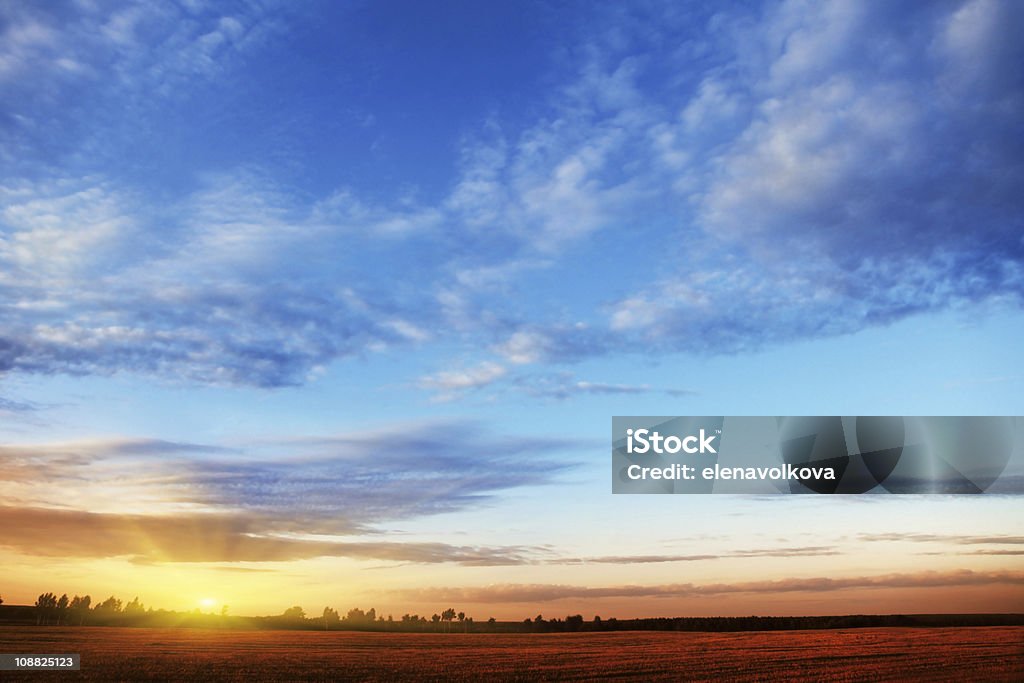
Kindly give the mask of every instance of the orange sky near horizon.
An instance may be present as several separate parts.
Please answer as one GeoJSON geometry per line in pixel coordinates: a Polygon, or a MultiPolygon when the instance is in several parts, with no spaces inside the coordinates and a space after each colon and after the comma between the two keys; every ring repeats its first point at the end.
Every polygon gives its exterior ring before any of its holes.
{"type": "MultiPolygon", "coordinates": [[[[90,594],[95,602],[113,594],[126,602],[135,597],[153,608],[218,612],[225,604],[234,615],[270,615],[297,604],[313,615],[329,605],[344,613],[351,607],[376,608],[379,615],[431,614],[452,605],[477,619],[521,620],[539,613],[551,617],[580,613],[587,617],[810,615],[861,613],[1024,612],[1024,577],[1019,550],[1024,539],[1014,497],[891,496],[868,501],[842,497],[759,498],[742,496],[607,496],[607,500],[577,501],[570,517],[563,502],[549,500],[539,488],[532,506],[520,499],[494,500],[472,513],[454,512],[408,521],[392,529],[368,529],[330,536],[283,534],[259,528],[265,518],[223,511],[182,512],[182,479],[168,480],[152,472],[135,482],[112,459],[99,458],[123,492],[128,511],[118,513],[119,502],[108,499],[101,512],[35,505],[0,507],[0,558],[5,568],[0,593],[7,604],[31,604],[40,592],[90,594]],[[690,525],[669,524],[684,509],[690,511],[690,525]],[[150,499],[149,515],[135,500],[150,499]],[[520,515],[527,507],[535,511],[533,518],[520,515]],[[159,502],[160,490],[175,492],[159,502]]],[[[73,500],[73,488],[58,491],[56,478],[47,484],[50,500],[73,500]]],[[[33,483],[24,477],[18,486],[7,485],[7,499],[28,495],[33,483]]],[[[8,482],[17,475],[8,467],[8,482]]]]}

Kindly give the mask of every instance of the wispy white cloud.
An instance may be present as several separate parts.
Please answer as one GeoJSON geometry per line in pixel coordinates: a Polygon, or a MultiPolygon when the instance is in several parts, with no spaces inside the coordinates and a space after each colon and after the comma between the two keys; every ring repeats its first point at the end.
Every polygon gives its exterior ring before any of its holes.
{"type": "Polygon", "coordinates": [[[506,375],[507,371],[505,367],[497,363],[485,361],[474,366],[463,369],[442,371],[419,378],[418,385],[424,388],[437,391],[436,399],[444,401],[453,399],[468,391],[476,390],[489,386],[506,375]]]}
{"type": "Polygon", "coordinates": [[[0,9],[0,26],[5,26],[0,45],[0,96],[5,100],[5,116],[0,125],[0,157],[9,169],[8,177],[20,172],[37,179],[57,164],[73,173],[96,174],[98,165],[122,163],[146,133],[159,137],[166,132],[153,130],[154,122],[195,88],[223,80],[284,27],[287,13],[269,3],[247,3],[228,8],[212,5],[191,7],[167,2],[65,3],[5,3],[0,9]]]}
{"type": "MultiPolygon", "coordinates": [[[[290,558],[326,555],[365,555],[352,546],[277,546],[283,536],[326,537],[372,534],[388,523],[484,505],[499,492],[517,487],[546,485],[572,467],[556,455],[581,447],[571,440],[498,436],[467,422],[439,422],[424,424],[396,424],[372,431],[219,445],[139,438],[105,437],[57,443],[12,444],[0,448],[0,487],[5,505],[0,514],[11,528],[20,527],[24,534],[3,541],[31,553],[30,538],[44,527],[54,531],[65,526],[61,544],[48,554],[76,556],[147,555],[136,536],[125,537],[131,528],[149,528],[159,536],[174,538],[188,530],[227,542],[245,535],[255,538],[252,551],[280,549],[290,558]],[[73,532],[91,524],[111,530],[111,544],[89,550],[88,536],[73,532]]],[[[190,553],[176,545],[165,561],[216,561],[230,558],[208,556],[219,551],[215,545],[190,553]]],[[[500,563],[510,562],[515,552],[500,563]]]]}
{"type": "Polygon", "coordinates": [[[959,586],[1024,585],[1024,573],[1008,571],[978,572],[967,570],[949,572],[925,572],[837,578],[823,577],[800,578],[727,584],[694,584],[628,585],[591,587],[575,585],[507,584],[476,588],[435,588],[402,591],[402,595],[421,599],[429,595],[430,599],[456,603],[542,602],[574,598],[595,599],[633,597],[676,598],[732,594],[823,593],[846,590],[899,588],[906,589],[959,586]]]}
{"type": "Polygon", "coordinates": [[[271,181],[249,172],[209,176],[200,188],[176,204],[157,209],[99,179],[65,180],[21,184],[2,189],[5,204],[0,212],[0,285],[8,295],[0,310],[5,320],[0,367],[28,372],[106,374],[125,369],[209,383],[273,386],[303,382],[310,372],[336,358],[361,352],[375,344],[422,342],[428,338],[423,314],[387,304],[387,295],[359,293],[353,287],[372,288],[375,282],[356,276],[361,258],[340,245],[357,243],[358,232],[313,218],[309,204],[300,204],[271,181]]]}
{"type": "Polygon", "coordinates": [[[17,400],[0,396],[0,413],[24,413],[39,410],[40,406],[33,402],[17,400]]]}
{"type": "Polygon", "coordinates": [[[311,219],[313,223],[327,225],[346,230],[354,234],[398,239],[432,232],[441,225],[444,215],[440,209],[400,200],[395,207],[369,204],[363,201],[350,190],[340,189],[313,205],[311,219]]]}
{"type": "Polygon", "coordinates": [[[697,395],[696,391],[683,388],[675,388],[657,387],[646,384],[612,383],[586,380],[575,377],[570,373],[563,373],[526,375],[516,379],[515,386],[530,396],[562,400],[584,395],[606,395],[610,396],[621,395],[641,395],[660,394],[676,397],[697,395]]]}
{"type": "Polygon", "coordinates": [[[1024,178],[1009,102],[1024,102],[1020,80],[1008,66],[1017,59],[1004,32],[1023,18],[999,3],[970,2],[956,8],[897,8],[882,3],[793,2],[767,8],[757,23],[735,22],[718,49],[718,62],[706,75],[675,124],[659,123],[651,132],[666,168],[677,168],[674,189],[688,197],[690,229],[679,233],[694,253],[714,253],[716,265],[700,264],[622,299],[610,309],[610,329],[678,348],[728,351],[796,338],[843,333],[913,314],[992,297],[1021,298],[1021,244],[1015,223],[1022,206],[1007,180],[1024,178]],[[974,90],[975,105],[950,94],[950,79],[964,86],[961,70],[971,69],[975,81],[999,86],[974,90]],[[986,35],[987,48],[978,50],[978,33],[986,35]]]}
{"type": "Polygon", "coordinates": [[[0,81],[15,78],[23,71],[33,66],[44,55],[53,48],[58,41],[58,32],[52,28],[31,17],[21,16],[7,23],[0,42],[4,47],[0,51],[0,81]]]}
{"type": "Polygon", "coordinates": [[[66,3],[62,4],[8,6],[4,8],[6,23],[4,48],[0,53],[0,79],[10,81],[30,76],[38,84],[40,80],[66,78],[70,73],[94,79],[101,75],[118,77],[118,86],[156,86],[157,93],[172,88],[177,80],[214,75],[221,66],[265,38],[271,22],[266,3],[232,7],[236,14],[221,14],[214,6],[189,8],[167,3],[133,3],[109,8],[89,3],[66,3]]]}
{"type": "Polygon", "coordinates": [[[136,224],[133,214],[138,206],[122,192],[99,180],[86,178],[80,181],[60,180],[43,183],[21,183],[0,187],[0,224],[4,229],[0,236],[0,282],[28,284],[37,279],[67,280],[114,256],[119,245],[131,237],[136,224]]]}
{"type": "Polygon", "coordinates": [[[535,363],[543,359],[547,354],[551,341],[547,336],[540,332],[525,330],[517,330],[506,341],[496,346],[495,351],[512,363],[519,364],[526,364],[535,363]]]}
{"type": "Polygon", "coordinates": [[[1024,96],[1019,72],[1021,11],[1012,4],[980,0],[941,6],[789,1],[755,8],[729,8],[695,23],[669,6],[595,11],[559,81],[524,117],[491,116],[456,139],[457,172],[431,194],[407,188],[374,195],[351,186],[300,190],[269,162],[240,161],[192,168],[174,193],[104,173],[77,173],[124,143],[101,125],[66,136],[67,147],[39,154],[76,87],[97,81],[94,114],[116,106],[147,113],[177,91],[219,77],[252,54],[290,14],[257,4],[226,13],[211,8],[132,4],[106,11],[85,8],[7,7],[6,41],[0,55],[8,101],[18,104],[0,131],[12,144],[0,146],[15,168],[0,195],[1,368],[26,372],[110,373],[122,369],[209,382],[272,386],[300,383],[333,360],[389,346],[453,340],[494,354],[475,368],[442,371],[421,379],[418,386],[455,395],[511,378],[510,368],[564,363],[622,350],[724,352],[853,331],[920,313],[993,299],[1019,306],[1024,288],[1024,244],[1020,237],[1022,162],[1019,115],[1024,96]]]}
{"type": "MultiPolygon", "coordinates": [[[[1020,205],[1009,178],[1024,178],[1011,111],[1023,92],[1011,66],[1017,50],[1005,30],[1019,20],[1017,11],[978,0],[958,8],[895,8],[881,3],[787,2],[747,12],[722,13],[709,21],[689,83],[663,81],[664,89],[652,93],[653,60],[694,58],[683,51],[667,55],[629,37],[630,29],[610,35],[555,100],[554,114],[518,135],[480,143],[452,200],[476,231],[486,223],[525,242],[509,259],[520,259],[524,248],[546,254],[553,267],[564,267],[588,237],[605,228],[632,248],[627,225],[656,205],[666,227],[648,247],[688,265],[675,274],[667,262],[649,271],[654,277],[607,307],[607,335],[583,353],[633,347],[729,352],[800,338],[840,334],[911,315],[994,297],[1020,302],[1022,245],[1015,227],[1020,205]],[[948,90],[966,68],[986,88],[973,90],[978,105],[968,108],[948,90]],[[937,145],[939,131],[963,142],[951,147],[937,145]],[[953,162],[939,148],[973,156],[953,162]],[[714,254],[713,263],[702,263],[701,254],[714,254]]],[[[514,330],[493,348],[512,363],[551,360],[563,321],[532,321],[528,333],[514,330]]],[[[475,291],[463,286],[460,301],[473,301],[475,291]]],[[[501,272],[502,260],[476,269],[501,272]]],[[[603,276],[592,270],[583,276],[598,282],[603,276]]]]}

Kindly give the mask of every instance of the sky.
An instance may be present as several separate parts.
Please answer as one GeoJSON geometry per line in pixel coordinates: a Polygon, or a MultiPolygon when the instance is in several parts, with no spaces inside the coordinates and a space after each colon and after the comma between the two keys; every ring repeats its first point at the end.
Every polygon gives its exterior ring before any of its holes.
{"type": "Polygon", "coordinates": [[[1006,1],[560,2],[79,2],[0,2],[0,546],[0,594],[7,604],[30,604],[44,591],[138,598],[147,606],[273,615],[292,605],[431,614],[452,605],[476,618],[789,614],[1024,611],[1024,519],[1019,496],[612,496],[609,438],[612,415],[1024,415],[1024,47],[1024,4],[1006,1]]]}

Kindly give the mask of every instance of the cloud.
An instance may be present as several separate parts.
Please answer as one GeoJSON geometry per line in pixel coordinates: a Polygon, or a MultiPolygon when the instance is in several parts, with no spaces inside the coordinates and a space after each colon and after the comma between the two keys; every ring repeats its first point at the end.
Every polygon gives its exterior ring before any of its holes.
{"type": "MultiPolygon", "coordinates": [[[[571,252],[598,231],[613,231],[622,254],[640,246],[687,264],[680,270],[663,263],[654,279],[608,306],[608,335],[598,336],[575,357],[627,349],[735,352],[798,339],[843,334],[919,314],[993,299],[1019,306],[1024,288],[1024,244],[1020,239],[1021,202],[1014,188],[1024,177],[1016,110],[1024,97],[1016,64],[1022,54],[1008,27],[1021,24],[1020,11],[980,0],[958,8],[844,2],[771,4],[752,12],[722,13],[708,20],[698,61],[690,53],[658,54],[648,26],[646,43],[630,43],[631,51],[600,43],[572,86],[556,98],[559,116],[526,129],[518,139],[481,142],[467,167],[457,207],[476,207],[467,222],[513,233],[527,231],[542,253],[571,252]],[[636,243],[620,226],[625,207],[640,215],[655,200],[670,230],[636,243]],[[653,94],[638,83],[661,76],[648,64],[687,60],[693,85],[688,89],[670,81],[653,94]],[[616,179],[611,159],[630,172],[616,179]],[[629,186],[628,196],[618,203],[615,189],[629,186]],[[531,225],[529,216],[559,216],[531,225]]],[[[547,326],[535,322],[494,347],[511,363],[529,363],[560,358],[547,326]]]]}
{"type": "Polygon", "coordinates": [[[339,227],[348,232],[368,234],[388,240],[398,241],[408,237],[434,233],[445,217],[439,208],[403,202],[397,207],[366,203],[349,189],[339,189],[326,198],[316,201],[313,206],[311,219],[313,223],[339,227]]]}
{"type": "MultiPolygon", "coordinates": [[[[686,389],[658,388],[646,385],[599,382],[575,378],[571,373],[515,373],[499,363],[484,361],[475,366],[460,370],[443,371],[422,377],[417,382],[419,387],[435,391],[435,401],[446,401],[458,398],[469,392],[504,384],[501,390],[506,391],[510,389],[535,397],[563,400],[582,395],[629,395],[662,394],[674,397],[697,395],[695,391],[686,389]]],[[[532,341],[527,341],[524,333],[515,333],[509,343],[496,348],[514,368],[540,361],[532,341]]]]}
{"type": "Polygon", "coordinates": [[[271,181],[256,173],[241,172],[208,177],[202,186],[175,206],[164,207],[159,231],[154,212],[109,183],[93,179],[24,183],[0,189],[6,203],[0,214],[0,290],[7,294],[0,310],[5,323],[0,339],[0,370],[45,374],[112,374],[120,369],[208,384],[272,387],[300,384],[332,360],[389,345],[424,341],[430,317],[408,299],[400,305],[390,300],[394,295],[372,278],[351,276],[351,263],[328,257],[327,243],[359,243],[355,225],[323,225],[271,181]]]}
{"type": "Polygon", "coordinates": [[[839,578],[799,578],[729,584],[690,584],[628,585],[601,587],[543,584],[508,584],[467,588],[436,588],[401,591],[401,596],[413,599],[428,599],[449,603],[486,603],[545,602],[568,599],[708,597],[731,594],[824,593],[856,589],[904,589],[1001,585],[1024,585],[1024,573],[1005,571],[981,572],[963,570],[951,572],[925,572],[839,578]]]}
{"type": "Polygon", "coordinates": [[[989,549],[985,550],[976,550],[965,554],[978,555],[1007,556],[1011,556],[1024,555],[1024,550],[994,550],[989,549]]]}
{"type": "Polygon", "coordinates": [[[481,504],[500,491],[518,487],[545,484],[570,467],[546,455],[580,446],[568,440],[492,436],[470,423],[449,422],[417,426],[400,426],[382,431],[306,441],[287,441],[273,448],[294,454],[286,459],[195,463],[190,469],[191,486],[197,500],[209,505],[248,510],[282,517],[294,530],[303,528],[327,530],[355,526],[364,528],[377,523],[454,511],[481,504]]]}
{"type": "Polygon", "coordinates": [[[661,394],[676,397],[697,395],[696,391],[684,389],[663,389],[645,385],[623,384],[591,381],[578,379],[568,373],[529,375],[517,378],[515,382],[518,388],[532,396],[563,400],[582,395],[632,395],[661,394]]]}
{"type": "MultiPolygon", "coordinates": [[[[148,159],[127,163],[126,147],[149,149],[146,140],[196,128],[188,111],[205,83],[230,84],[228,77],[294,20],[294,10],[255,4],[226,13],[157,5],[112,8],[7,6],[0,51],[0,85],[16,109],[0,123],[0,157],[12,169],[0,192],[0,372],[107,375],[123,370],[201,384],[276,387],[303,384],[332,362],[393,347],[459,341],[496,354],[475,367],[447,369],[420,379],[419,386],[450,399],[509,376],[511,366],[567,363],[614,353],[731,353],[884,325],[916,314],[982,304],[1019,307],[1024,293],[1023,199],[1024,157],[1019,112],[1024,106],[1020,6],[983,0],[943,4],[787,0],[758,6],[678,13],[672,5],[581,12],[569,33],[573,57],[552,66],[546,93],[506,116],[490,115],[474,129],[448,130],[459,157],[452,177],[417,179],[435,192],[296,186],[294,180],[336,161],[281,144],[282,159],[253,165],[249,149],[214,163],[199,154],[168,170],[174,189],[148,159]],[[156,116],[170,102],[181,119],[156,116]]],[[[642,388],[582,380],[563,394],[627,392],[642,388]]],[[[279,124],[290,131],[305,124],[300,115],[279,124]]]]}
{"type": "Polygon", "coordinates": [[[154,465],[171,456],[188,457],[233,454],[238,453],[237,449],[212,445],[141,438],[98,438],[64,442],[0,446],[0,481],[30,482],[34,479],[51,482],[56,485],[57,481],[65,477],[76,479],[83,473],[82,469],[104,461],[119,461],[132,458],[153,458],[154,465]]]}
{"type": "Polygon", "coordinates": [[[31,79],[44,85],[70,78],[86,78],[98,86],[119,88],[160,85],[155,92],[166,92],[186,79],[212,76],[264,39],[273,23],[266,21],[267,6],[235,7],[236,15],[226,15],[201,9],[158,4],[123,4],[105,11],[88,3],[71,3],[63,5],[4,6],[5,46],[0,53],[0,80],[15,82],[31,79]],[[99,82],[101,73],[115,81],[99,82]]]}
{"type": "MultiPolygon", "coordinates": [[[[138,438],[130,439],[109,439],[98,442],[89,450],[96,455],[145,455],[158,456],[187,453],[192,454],[213,454],[238,453],[237,449],[211,445],[153,439],[138,438]]],[[[81,444],[88,447],[88,441],[81,444]]]]}
{"type": "MultiPolygon", "coordinates": [[[[316,535],[372,534],[382,524],[482,506],[502,491],[519,487],[547,485],[572,466],[555,455],[582,446],[567,440],[492,435],[469,422],[396,425],[379,431],[241,444],[232,447],[141,439],[98,439],[64,443],[9,446],[0,449],[0,482],[4,483],[4,504],[32,509],[73,507],[97,513],[171,518],[178,513],[198,524],[208,518],[214,532],[222,533],[221,522],[242,514],[245,527],[231,527],[237,534],[316,535]]],[[[291,547],[274,540],[267,548],[291,547]]]]}
{"type": "Polygon", "coordinates": [[[278,571],[274,569],[247,567],[227,565],[228,566],[215,566],[210,568],[216,571],[235,573],[274,573],[278,571]]]}
{"type": "Polygon", "coordinates": [[[712,554],[692,554],[690,555],[662,555],[602,556],[576,559],[554,560],[554,564],[586,564],[590,563],[599,564],[650,564],[684,562],[693,562],[720,559],[724,555],[712,554]]]}
{"type": "Polygon", "coordinates": [[[127,557],[138,563],[284,562],[320,557],[339,557],[421,563],[452,563],[470,566],[520,564],[536,550],[524,547],[499,547],[457,546],[440,543],[350,541],[336,542],[281,537],[266,533],[266,520],[253,516],[234,514],[204,514],[167,516],[102,514],[83,511],[0,507],[0,521],[6,530],[0,544],[19,553],[36,556],[90,558],[127,557]]]}
{"type": "Polygon", "coordinates": [[[650,387],[646,385],[630,385],[620,384],[598,383],[587,381],[577,381],[574,386],[579,392],[597,394],[635,394],[646,393],[651,391],[650,387]]]}
{"type": "Polygon", "coordinates": [[[859,540],[870,542],[903,542],[926,543],[948,543],[966,545],[985,545],[989,544],[1004,545],[1017,545],[1024,544],[1024,536],[983,535],[930,534],[920,533],[880,533],[876,534],[862,534],[858,536],[859,540]]]}
{"type": "Polygon", "coordinates": [[[538,362],[547,355],[551,343],[548,337],[540,332],[520,330],[511,335],[508,340],[497,346],[495,350],[510,362],[517,364],[529,364],[538,362]]]}
{"type": "MultiPolygon", "coordinates": [[[[19,171],[29,177],[58,168],[67,169],[73,177],[77,168],[90,175],[101,160],[130,169],[130,160],[142,145],[151,153],[156,146],[151,144],[154,125],[183,94],[212,83],[222,82],[259,48],[281,32],[287,12],[274,15],[272,2],[225,8],[202,6],[187,7],[169,3],[71,3],[4,4],[0,9],[0,89],[8,106],[0,125],[0,157],[15,178],[19,171]]],[[[167,133],[155,132],[155,139],[167,133]]]]}
{"type": "MultiPolygon", "coordinates": [[[[658,51],[659,28],[634,17],[617,17],[632,28],[605,34],[597,28],[575,81],[552,98],[555,115],[522,131],[518,138],[498,133],[470,148],[454,204],[466,224],[514,238],[516,247],[473,250],[492,262],[474,271],[497,271],[532,252],[586,282],[630,282],[631,290],[606,304],[603,330],[592,322],[593,310],[574,310],[562,319],[516,326],[492,348],[512,364],[571,360],[627,350],[733,353],[801,339],[846,334],[919,314],[991,301],[1019,307],[1024,291],[1024,242],[1019,238],[1023,205],[1015,188],[1024,178],[1018,109],[1024,105],[1024,83],[1014,66],[1024,56],[1011,28],[1024,23],[1020,9],[982,0],[944,6],[792,1],[715,14],[684,49],[658,51]],[[591,241],[607,231],[604,253],[661,254],[646,271],[619,261],[606,273],[577,266],[591,241]],[[585,344],[565,319],[591,319],[585,344]],[[669,78],[655,65],[678,65],[669,78]],[[648,221],[658,229],[626,229],[648,221]]],[[[657,9],[662,31],[687,33],[664,7],[657,9]]],[[[458,290],[463,307],[481,295],[464,287],[458,290]]],[[[507,320],[490,321],[499,336],[507,320]]]]}
{"type": "Polygon", "coordinates": [[[780,548],[774,549],[764,549],[744,550],[734,551],[733,556],[740,557],[789,557],[820,556],[840,554],[836,548],[828,546],[805,546],[803,547],[780,548]]]}
{"type": "Polygon", "coordinates": [[[676,156],[690,160],[676,182],[693,207],[692,222],[698,229],[682,235],[694,253],[715,253],[713,264],[701,264],[622,300],[611,311],[611,328],[675,348],[706,351],[735,351],[793,339],[845,333],[929,311],[1001,297],[1019,306],[1024,288],[1024,245],[1020,238],[1021,198],[1012,187],[1024,178],[1018,119],[1009,112],[1024,103],[1024,82],[1011,66],[1024,56],[1009,36],[1024,18],[1018,9],[979,0],[952,7],[833,2],[787,2],[765,11],[756,24],[737,23],[719,48],[719,64],[708,72],[677,125],[661,130],[676,156]]]}
{"type": "Polygon", "coordinates": [[[506,369],[495,363],[485,362],[466,370],[456,371],[444,371],[421,379],[421,384],[425,387],[449,390],[460,390],[477,388],[489,385],[506,374],[506,369]]]}
{"type": "Polygon", "coordinates": [[[458,396],[467,391],[480,389],[492,384],[506,375],[507,371],[502,365],[492,362],[483,362],[475,366],[461,370],[440,371],[434,374],[421,377],[418,382],[420,387],[438,391],[437,400],[449,400],[458,396]]]}
{"type": "Polygon", "coordinates": [[[469,227],[472,239],[515,245],[510,254],[525,251],[541,261],[628,215],[631,205],[646,192],[642,179],[622,174],[619,164],[621,152],[639,132],[637,122],[645,117],[640,100],[629,94],[639,73],[630,62],[609,66],[590,59],[581,66],[578,78],[555,94],[556,114],[527,128],[511,142],[496,123],[490,124],[487,137],[464,146],[461,174],[445,205],[453,217],[469,227]],[[595,100],[605,101],[604,111],[595,111],[595,100]],[[491,237],[485,230],[497,232],[491,237]]]}
{"type": "Polygon", "coordinates": [[[791,557],[828,556],[841,554],[836,548],[828,546],[808,546],[803,547],[768,549],[741,550],[717,554],[694,554],[684,555],[678,554],[622,556],[602,556],[561,561],[556,559],[551,563],[585,564],[589,563],[604,564],[643,564],[703,561],[739,557],[791,557]]]}
{"type": "Polygon", "coordinates": [[[0,412],[17,413],[23,413],[36,411],[40,409],[39,405],[33,402],[19,401],[0,396],[0,412]]]}
{"type": "Polygon", "coordinates": [[[17,76],[19,72],[31,66],[40,56],[52,49],[57,41],[57,32],[51,27],[30,16],[22,16],[4,26],[2,43],[4,47],[0,54],[0,79],[6,80],[17,76]]]}

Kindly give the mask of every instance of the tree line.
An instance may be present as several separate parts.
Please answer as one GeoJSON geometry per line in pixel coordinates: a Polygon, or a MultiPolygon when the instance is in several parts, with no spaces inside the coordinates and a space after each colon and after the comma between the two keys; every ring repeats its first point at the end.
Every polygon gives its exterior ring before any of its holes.
{"type": "Polygon", "coordinates": [[[345,630],[449,633],[532,633],[621,631],[625,630],[704,631],[797,630],[877,627],[982,626],[1024,625],[1024,614],[886,615],[695,617],[678,617],[623,619],[595,617],[587,622],[581,614],[545,619],[542,614],[520,621],[498,621],[492,617],[484,621],[476,621],[464,612],[448,607],[429,616],[407,613],[396,619],[390,614],[385,617],[374,609],[351,608],[344,615],[330,606],[311,616],[300,606],[290,607],[278,615],[247,617],[230,616],[226,605],[217,613],[203,613],[198,608],[190,612],[146,608],[137,597],[126,603],[113,596],[94,604],[90,595],[70,597],[47,592],[40,595],[33,605],[4,605],[0,595],[0,622],[31,623],[40,626],[114,626],[345,630]]]}
{"type": "Polygon", "coordinates": [[[105,600],[93,605],[91,595],[69,597],[66,593],[58,598],[52,591],[40,595],[33,606],[37,625],[83,625],[88,621],[105,621],[110,617],[120,615],[129,618],[145,614],[147,610],[137,597],[125,605],[119,598],[111,596],[105,600]]]}
{"type": "MultiPolygon", "coordinates": [[[[126,603],[113,595],[95,605],[90,595],[69,597],[66,593],[58,596],[51,591],[39,595],[32,607],[16,606],[0,607],[0,621],[31,621],[41,626],[127,625],[132,626],[151,626],[168,625],[214,627],[218,626],[268,628],[347,630],[401,630],[405,631],[468,632],[476,630],[478,625],[465,612],[449,607],[429,617],[406,613],[397,620],[391,615],[379,615],[374,607],[365,611],[360,608],[351,608],[343,617],[337,609],[327,606],[318,616],[308,616],[301,606],[290,607],[279,615],[248,617],[229,616],[227,606],[223,606],[218,614],[204,613],[198,608],[190,612],[148,608],[137,597],[126,603]]],[[[492,617],[487,623],[496,624],[492,617]]],[[[0,595],[0,606],[4,601],[0,595]]]]}
{"type": "MultiPolygon", "coordinates": [[[[294,625],[321,628],[325,630],[412,630],[449,632],[458,631],[469,632],[474,630],[475,620],[464,613],[449,607],[429,617],[406,613],[396,620],[390,613],[387,617],[377,614],[374,607],[364,612],[361,608],[352,608],[343,616],[332,607],[325,607],[320,616],[307,616],[302,606],[294,606],[284,611],[282,618],[291,621],[294,625]]],[[[274,617],[263,617],[263,619],[274,619],[274,617]]],[[[495,623],[493,618],[487,623],[495,623]]]]}

